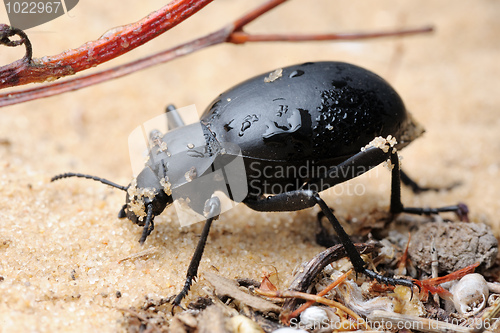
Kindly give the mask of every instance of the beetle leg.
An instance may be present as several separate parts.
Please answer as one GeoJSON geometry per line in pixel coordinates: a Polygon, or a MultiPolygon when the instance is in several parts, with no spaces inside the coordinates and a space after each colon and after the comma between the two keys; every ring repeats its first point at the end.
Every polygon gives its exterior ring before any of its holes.
{"type": "Polygon", "coordinates": [[[340,241],[344,247],[356,272],[364,272],[366,263],[363,260],[356,249],[349,236],[345,231],[333,213],[324,201],[320,197],[318,193],[315,193],[313,197],[316,202],[320,207],[325,216],[330,222],[338,236],[340,241]]]}
{"type": "Polygon", "coordinates": [[[165,112],[166,112],[167,120],[167,126],[168,130],[171,130],[175,128],[185,126],[184,122],[180,116],[174,105],[170,104],[171,105],[168,105],[165,112]]]}
{"type": "Polygon", "coordinates": [[[408,207],[404,207],[402,211],[409,214],[424,215],[430,215],[437,214],[443,212],[454,212],[462,222],[469,222],[468,214],[469,210],[467,205],[463,203],[458,203],[460,204],[455,205],[436,208],[430,208],[408,207]]]}
{"type": "Polygon", "coordinates": [[[197,245],[196,249],[194,253],[187,271],[185,283],[183,288],[179,294],[176,297],[173,302],[174,307],[179,306],[181,301],[188,293],[193,282],[197,276],[199,266],[204,250],[208,236],[212,222],[219,217],[221,207],[220,206],[220,201],[218,197],[214,196],[205,203],[205,211],[208,212],[208,216],[213,216],[206,220],[202,233],[197,245]]]}
{"type": "Polygon", "coordinates": [[[325,202],[321,199],[318,193],[312,189],[322,189],[320,185],[323,181],[330,187],[352,179],[368,171],[372,168],[380,164],[385,160],[390,159],[392,170],[390,210],[394,213],[431,214],[447,211],[454,211],[458,214],[466,217],[467,207],[462,204],[446,207],[429,209],[425,208],[405,208],[401,201],[401,178],[398,155],[394,149],[385,150],[374,147],[363,150],[340,164],[330,169],[321,177],[311,180],[302,186],[299,190],[287,192],[267,197],[255,198],[248,198],[243,201],[249,208],[258,211],[294,211],[312,207],[318,203],[323,213],[331,223],[347,253],[356,272],[362,273],[384,284],[401,285],[413,288],[413,282],[405,279],[385,277],[366,268],[366,264],[357,251],[349,237],[325,202]]]}
{"type": "Polygon", "coordinates": [[[247,198],[242,202],[253,210],[258,211],[265,212],[288,211],[296,211],[312,207],[317,204],[313,198],[314,192],[309,190],[295,190],[271,196],[259,198],[247,198]]]}
{"type": "Polygon", "coordinates": [[[297,190],[268,197],[264,199],[252,201],[246,200],[243,202],[250,208],[259,211],[286,211],[303,209],[315,206],[318,203],[323,213],[332,225],[347,253],[354,267],[357,272],[364,272],[365,268],[365,263],[357,251],[349,237],[325,202],[320,198],[318,193],[308,190],[297,190]]]}
{"type": "Polygon", "coordinates": [[[412,191],[413,193],[418,194],[422,192],[431,191],[439,191],[443,190],[448,191],[462,184],[460,183],[462,182],[455,182],[450,185],[446,187],[441,188],[439,187],[423,187],[418,184],[411,178],[401,169],[400,171],[401,181],[404,185],[408,186],[412,191]]]}
{"type": "MultiPolygon", "coordinates": [[[[179,113],[173,104],[171,104],[166,107],[165,111],[165,115],[166,127],[167,131],[170,131],[176,128],[184,126],[185,124],[179,113]]],[[[152,146],[154,146],[157,139],[161,144],[163,135],[166,134],[158,130],[152,130],[149,134],[149,141],[152,146]]],[[[152,156],[149,157],[152,158],[152,156]]]]}
{"type": "Polygon", "coordinates": [[[149,235],[154,229],[153,207],[151,203],[146,206],[147,213],[146,218],[146,220],[143,228],[143,232],[139,242],[142,246],[149,235]]]}
{"type": "Polygon", "coordinates": [[[401,182],[404,177],[399,166],[399,161],[396,151],[391,156],[391,161],[394,166],[392,170],[391,195],[391,206],[390,211],[395,214],[402,213],[421,215],[430,215],[445,212],[455,212],[461,221],[468,221],[468,208],[463,202],[456,205],[434,208],[406,207],[404,207],[401,201],[401,182]]]}
{"type": "Polygon", "coordinates": [[[357,274],[358,273],[362,273],[371,278],[375,279],[379,282],[388,285],[401,285],[413,288],[413,282],[406,279],[390,277],[386,277],[379,274],[366,268],[366,264],[355,247],[348,235],[330,209],[317,193],[316,193],[314,197],[323,212],[332,225],[338,236],[357,274]]]}
{"type": "Polygon", "coordinates": [[[127,204],[124,204],[120,210],[118,214],[118,218],[125,218],[127,215],[125,211],[126,207],[127,209],[127,204]]]}
{"type": "MultiPolygon", "coordinates": [[[[316,236],[316,243],[327,248],[329,248],[339,243],[339,238],[334,235],[329,233],[325,227],[322,222],[322,220],[325,216],[325,215],[321,210],[317,215],[318,231],[315,236],[316,236]]],[[[334,212],[333,208],[330,207],[330,211],[334,212]]]]}

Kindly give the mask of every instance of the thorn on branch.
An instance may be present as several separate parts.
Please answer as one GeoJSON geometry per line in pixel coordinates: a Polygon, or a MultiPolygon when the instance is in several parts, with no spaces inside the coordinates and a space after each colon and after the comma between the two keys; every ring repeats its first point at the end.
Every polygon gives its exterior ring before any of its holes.
{"type": "Polygon", "coordinates": [[[23,30],[4,24],[0,24],[0,45],[4,45],[10,47],[16,47],[23,44],[25,45],[26,51],[25,55],[22,60],[25,62],[30,63],[32,59],[32,46],[30,41],[27,35],[23,30]],[[9,38],[16,35],[21,38],[18,40],[12,40],[9,38]]]}

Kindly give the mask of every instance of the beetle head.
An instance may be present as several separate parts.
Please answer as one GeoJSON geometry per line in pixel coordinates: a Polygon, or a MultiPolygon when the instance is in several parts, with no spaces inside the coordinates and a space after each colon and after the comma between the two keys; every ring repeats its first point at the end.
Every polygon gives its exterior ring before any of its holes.
{"type": "Polygon", "coordinates": [[[137,177],[132,180],[127,189],[126,199],[126,203],[118,217],[126,217],[135,224],[145,227],[140,242],[142,245],[154,227],[153,221],[155,216],[161,214],[166,207],[170,205],[173,201],[168,180],[164,178],[159,179],[154,171],[150,167],[146,167],[137,177]]]}

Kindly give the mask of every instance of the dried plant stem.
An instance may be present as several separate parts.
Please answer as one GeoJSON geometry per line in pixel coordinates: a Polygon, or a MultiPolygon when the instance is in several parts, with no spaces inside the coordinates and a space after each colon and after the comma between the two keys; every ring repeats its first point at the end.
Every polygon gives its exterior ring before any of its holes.
{"type": "Polygon", "coordinates": [[[140,21],[116,28],[107,32],[97,40],[88,42],[77,48],[65,51],[57,55],[33,59],[24,58],[0,68],[0,88],[3,88],[36,82],[43,82],[47,80],[56,79],[63,76],[70,75],[95,66],[117,57],[143,44],[174,27],[214,0],[174,0],[167,5],[147,16],[140,21]]]}
{"type": "MultiPolygon", "coordinates": [[[[350,269],[350,270],[343,274],[337,279],[323,290],[316,295],[321,297],[324,296],[329,292],[340,284],[345,281],[345,280],[353,271],[353,269],[350,269]]],[[[304,311],[313,304],[314,304],[314,301],[308,301],[297,309],[283,319],[287,322],[289,322],[291,318],[294,318],[304,311]]]]}
{"type": "Polygon", "coordinates": [[[350,309],[338,302],[316,295],[295,291],[265,291],[257,288],[253,291],[261,296],[279,298],[299,298],[318,303],[326,305],[337,308],[343,311],[357,321],[355,322],[362,324],[363,327],[367,329],[369,328],[365,321],[358,315],[350,309]]]}

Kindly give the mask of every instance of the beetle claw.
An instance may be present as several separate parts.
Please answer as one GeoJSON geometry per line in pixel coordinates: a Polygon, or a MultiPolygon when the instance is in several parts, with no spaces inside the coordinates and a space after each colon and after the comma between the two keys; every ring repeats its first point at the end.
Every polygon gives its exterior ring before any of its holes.
{"type": "Polygon", "coordinates": [[[179,304],[174,303],[172,304],[171,315],[173,316],[176,314],[174,313],[176,308],[179,308],[183,310],[181,311],[186,311],[186,309],[179,304]]]}

